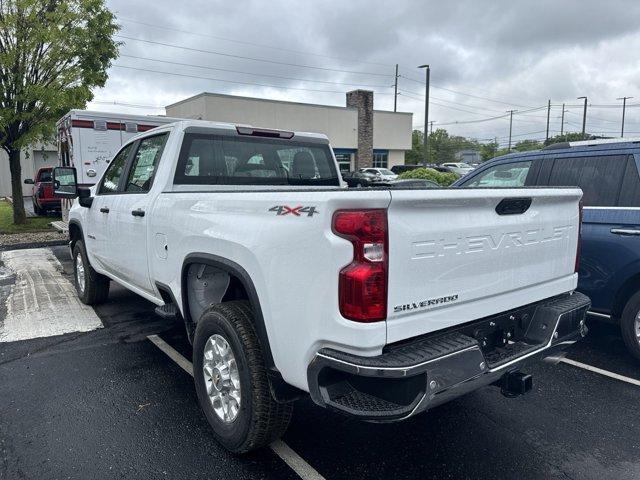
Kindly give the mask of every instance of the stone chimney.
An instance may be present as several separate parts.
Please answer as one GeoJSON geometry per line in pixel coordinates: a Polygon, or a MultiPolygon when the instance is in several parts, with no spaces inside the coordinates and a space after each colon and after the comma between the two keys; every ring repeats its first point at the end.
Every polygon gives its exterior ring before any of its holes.
{"type": "Polygon", "coordinates": [[[365,90],[355,90],[346,93],[346,103],[347,107],[357,108],[358,112],[357,117],[357,151],[355,159],[355,169],[364,168],[373,166],[373,92],[365,90]]]}

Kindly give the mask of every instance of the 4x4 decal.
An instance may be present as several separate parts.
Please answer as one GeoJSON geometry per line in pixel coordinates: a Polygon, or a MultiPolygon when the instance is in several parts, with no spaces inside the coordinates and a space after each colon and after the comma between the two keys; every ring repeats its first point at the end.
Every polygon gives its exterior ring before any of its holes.
{"type": "Polygon", "coordinates": [[[300,206],[292,207],[284,205],[274,206],[269,209],[270,212],[276,212],[277,216],[282,216],[291,214],[295,216],[301,216],[301,214],[305,214],[309,217],[311,217],[318,212],[315,206],[300,206]]]}

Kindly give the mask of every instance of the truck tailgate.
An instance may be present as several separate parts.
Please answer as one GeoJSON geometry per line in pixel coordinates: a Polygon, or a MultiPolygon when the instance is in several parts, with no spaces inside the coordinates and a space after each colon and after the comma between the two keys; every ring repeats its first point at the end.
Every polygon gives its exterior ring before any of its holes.
{"type": "Polygon", "coordinates": [[[481,318],[573,290],[578,282],[574,271],[579,225],[579,202],[582,190],[571,188],[520,189],[391,190],[392,201],[388,209],[389,249],[387,342],[390,343],[481,318]]]}

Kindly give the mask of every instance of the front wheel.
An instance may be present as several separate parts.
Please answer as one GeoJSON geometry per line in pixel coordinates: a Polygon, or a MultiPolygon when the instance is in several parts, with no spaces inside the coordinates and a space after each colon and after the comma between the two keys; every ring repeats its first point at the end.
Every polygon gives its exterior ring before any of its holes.
{"type": "Polygon", "coordinates": [[[96,272],[91,266],[89,262],[84,244],[82,240],[78,240],[73,247],[74,277],[76,290],[79,298],[84,304],[91,305],[95,305],[104,302],[108,296],[110,284],[109,278],[96,272]]]}
{"type": "Polygon", "coordinates": [[[621,319],[621,330],[623,339],[630,353],[640,360],[640,292],[638,292],[632,296],[625,306],[621,319]]]}
{"type": "Polygon", "coordinates": [[[288,427],[293,405],[277,403],[272,397],[261,347],[253,326],[253,314],[246,301],[234,301],[214,305],[205,310],[198,321],[194,339],[193,360],[195,386],[199,402],[216,438],[225,448],[235,453],[244,453],[267,445],[281,437],[288,427]]]}

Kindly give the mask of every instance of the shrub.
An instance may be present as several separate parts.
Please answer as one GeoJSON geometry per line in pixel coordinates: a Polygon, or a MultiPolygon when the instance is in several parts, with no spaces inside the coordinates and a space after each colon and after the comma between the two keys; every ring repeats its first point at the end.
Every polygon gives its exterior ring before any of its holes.
{"type": "Polygon", "coordinates": [[[425,179],[433,181],[442,186],[449,186],[460,177],[452,172],[439,172],[431,168],[419,168],[402,173],[399,177],[401,179],[425,179]]]}

